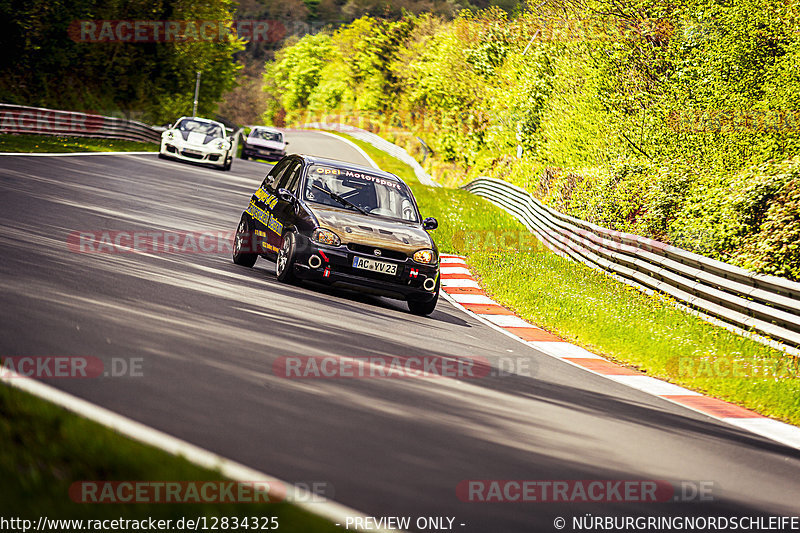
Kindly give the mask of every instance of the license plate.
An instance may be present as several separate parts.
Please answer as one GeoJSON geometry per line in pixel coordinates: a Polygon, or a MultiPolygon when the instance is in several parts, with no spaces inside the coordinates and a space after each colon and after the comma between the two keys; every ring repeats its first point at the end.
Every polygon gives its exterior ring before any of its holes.
{"type": "Polygon", "coordinates": [[[366,270],[377,272],[389,275],[396,275],[397,271],[397,264],[382,261],[378,261],[371,259],[360,257],[355,257],[353,261],[353,267],[366,270]]]}

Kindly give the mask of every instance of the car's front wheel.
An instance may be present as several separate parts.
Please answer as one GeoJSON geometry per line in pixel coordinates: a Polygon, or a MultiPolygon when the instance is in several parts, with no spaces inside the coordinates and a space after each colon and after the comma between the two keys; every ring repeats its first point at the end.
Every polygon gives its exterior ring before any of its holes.
{"type": "Polygon", "coordinates": [[[227,159],[226,160],[224,164],[221,168],[221,170],[225,171],[229,171],[231,169],[232,163],[232,155],[230,159],[225,158],[227,159]]]}
{"type": "Polygon", "coordinates": [[[233,260],[235,264],[248,267],[253,267],[258,258],[258,254],[253,252],[255,237],[249,220],[247,216],[243,215],[234,237],[233,248],[233,260]]]}
{"type": "Polygon", "coordinates": [[[434,297],[429,301],[422,301],[409,299],[407,303],[409,310],[412,314],[423,316],[429,315],[434,311],[438,301],[440,284],[438,279],[434,291],[434,297]]]}
{"type": "Polygon", "coordinates": [[[276,258],[276,275],[278,280],[285,283],[292,283],[296,281],[294,274],[294,267],[297,243],[295,234],[291,232],[287,232],[283,237],[281,245],[276,258]]]}

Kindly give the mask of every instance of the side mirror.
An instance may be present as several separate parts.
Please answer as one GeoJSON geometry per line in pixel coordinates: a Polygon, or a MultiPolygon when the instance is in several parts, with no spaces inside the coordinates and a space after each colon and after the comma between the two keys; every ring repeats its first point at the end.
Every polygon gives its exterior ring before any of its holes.
{"type": "Polygon", "coordinates": [[[430,217],[423,219],[423,229],[428,230],[434,230],[438,228],[438,222],[435,218],[431,217],[430,217]]]}
{"type": "Polygon", "coordinates": [[[283,201],[289,203],[294,203],[295,197],[289,190],[284,188],[280,188],[277,192],[278,198],[283,201]]]}
{"type": "Polygon", "coordinates": [[[288,146],[290,143],[287,141],[285,141],[284,144],[288,146]]]}

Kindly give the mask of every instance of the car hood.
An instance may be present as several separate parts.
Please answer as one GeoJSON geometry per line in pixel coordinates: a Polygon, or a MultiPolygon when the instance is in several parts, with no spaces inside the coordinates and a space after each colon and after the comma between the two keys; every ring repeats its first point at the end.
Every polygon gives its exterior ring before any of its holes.
{"type": "Polygon", "coordinates": [[[429,234],[422,228],[420,224],[393,220],[373,215],[364,215],[353,211],[312,204],[308,207],[316,217],[321,227],[329,229],[338,234],[344,244],[351,243],[390,249],[410,253],[426,248],[433,248],[433,241],[429,234]]]}
{"type": "Polygon", "coordinates": [[[186,143],[194,145],[202,146],[207,144],[213,141],[220,141],[225,139],[217,137],[206,135],[202,133],[190,132],[183,131],[179,130],[174,130],[176,136],[182,138],[186,143]]]}
{"type": "Polygon", "coordinates": [[[259,138],[247,138],[247,144],[254,146],[268,148],[276,150],[285,150],[285,143],[276,141],[271,141],[259,138]]]}

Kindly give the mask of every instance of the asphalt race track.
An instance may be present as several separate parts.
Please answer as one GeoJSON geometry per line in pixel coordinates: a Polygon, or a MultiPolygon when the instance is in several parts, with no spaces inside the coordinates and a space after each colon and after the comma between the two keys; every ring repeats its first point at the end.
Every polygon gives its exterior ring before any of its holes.
{"type": "MultiPolygon", "coordinates": [[[[276,282],[273,263],[260,259],[253,270],[234,265],[225,249],[204,253],[77,253],[66,244],[75,231],[232,231],[269,166],[236,159],[231,173],[159,159],[154,154],[56,157],[0,156],[0,356],[49,355],[92,356],[106,361],[140,359],[143,376],[48,380],[53,386],[239,462],[291,482],[324,482],[330,498],[372,516],[450,516],[457,532],[554,532],[553,519],[577,516],[670,515],[735,516],[799,513],[800,452],[552,359],[480,323],[442,300],[431,317],[409,315],[405,303],[311,286],[290,286],[276,282]],[[663,480],[675,485],[713,487],[709,501],[642,503],[485,503],[460,501],[455,490],[462,480],[663,480]],[[273,374],[273,363],[282,356],[323,356],[482,357],[497,365],[516,365],[520,373],[472,379],[287,379],[273,374]]],[[[291,150],[364,162],[354,149],[327,135],[295,132],[288,136],[291,150]]]]}

